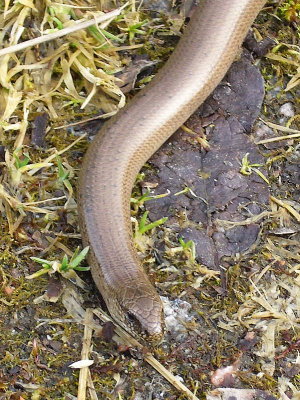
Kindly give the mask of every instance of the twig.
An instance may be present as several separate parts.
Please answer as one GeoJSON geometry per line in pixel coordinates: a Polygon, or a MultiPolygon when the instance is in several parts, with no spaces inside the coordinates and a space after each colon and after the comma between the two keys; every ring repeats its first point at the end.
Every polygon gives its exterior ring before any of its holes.
{"type": "Polygon", "coordinates": [[[266,121],[261,118],[259,118],[264,124],[275,130],[282,131],[282,132],[291,133],[291,135],[286,135],[282,136],[274,137],[256,142],[254,143],[257,144],[263,144],[277,141],[286,140],[294,138],[299,138],[300,136],[300,131],[295,129],[293,129],[266,121]]]}
{"type": "Polygon", "coordinates": [[[257,215],[254,215],[244,220],[240,221],[235,221],[223,220],[216,218],[215,222],[218,226],[223,227],[226,229],[230,229],[239,226],[244,226],[252,224],[257,222],[263,218],[266,217],[273,216],[274,214],[273,212],[265,211],[264,211],[257,215]]]}
{"type": "Polygon", "coordinates": [[[25,48],[34,46],[44,42],[52,40],[80,30],[85,29],[93,25],[106,21],[119,15],[124,8],[129,4],[127,3],[121,7],[103,15],[94,18],[90,20],[81,22],[80,21],[74,21],[74,25],[71,26],[50,34],[41,36],[15,45],[10,46],[6,48],[0,50],[0,57],[9,54],[25,49],[25,48]]]}
{"type": "MultiPolygon", "coordinates": [[[[93,313],[91,309],[87,309],[85,313],[84,324],[84,330],[83,345],[81,355],[81,360],[87,360],[89,356],[91,343],[92,334],[92,330],[91,326],[93,322],[93,313]]],[[[80,369],[79,377],[78,392],[77,400],[86,400],[86,391],[89,369],[89,367],[84,367],[80,369]]]]}
{"type": "Polygon", "coordinates": [[[93,117],[75,122],[68,124],[61,125],[57,127],[54,127],[54,130],[63,129],[69,128],[73,126],[77,126],[89,122],[100,119],[105,119],[110,117],[116,114],[117,110],[116,110],[109,113],[104,114],[93,117]]]}
{"type": "MultiPolygon", "coordinates": [[[[188,399],[193,400],[199,400],[198,397],[194,394],[177,378],[170,372],[157,360],[149,352],[144,356],[144,360],[154,368],[158,372],[170,383],[178,390],[186,395],[188,399]]],[[[115,327],[115,333],[126,343],[141,350],[145,347],[131,336],[114,322],[100,309],[94,309],[93,311],[95,315],[96,315],[104,322],[110,321],[114,323],[115,327]]]]}
{"type": "Polygon", "coordinates": [[[295,133],[295,134],[280,136],[267,139],[256,142],[254,143],[257,144],[262,144],[274,142],[283,140],[287,140],[295,138],[300,138],[300,133],[295,133]]]}
{"type": "Polygon", "coordinates": [[[87,377],[88,388],[91,400],[98,400],[97,392],[96,392],[93,381],[92,380],[90,369],[88,369],[88,379],[87,377]]]}
{"type": "Polygon", "coordinates": [[[300,132],[299,130],[293,129],[270,122],[266,121],[261,118],[259,118],[264,124],[274,129],[288,133],[294,133],[299,134],[300,132]]]}

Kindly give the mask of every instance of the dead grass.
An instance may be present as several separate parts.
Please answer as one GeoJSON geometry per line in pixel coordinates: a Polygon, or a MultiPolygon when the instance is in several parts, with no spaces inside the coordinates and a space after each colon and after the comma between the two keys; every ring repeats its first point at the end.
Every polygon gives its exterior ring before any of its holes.
{"type": "MultiPolygon", "coordinates": [[[[125,105],[125,96],[120,88],[121,80],[117,77],[131,61],[127,52],[141,47],[141,43],[154,32],[160,29],[169,33],[169,28],[162,27],[162,19],[148,20],[131,0],[118,17],[111,19],[89,29],[72,32],[66,36],[0,56],[0,131],[2,146],[0,196],[2,255],[0,273],[2,316],[21,314],[41,292],[46,284],[24,281],[24,276],[35,267],[29,257],[40,253],[52,260],[71,253],[78,243],[76,200],[73,190],[79,167],[78,156],[86,147],[85,137],[76,138],[71,134],[54,128],[94,117],[106,119],[125,105]],[[35,149],[31,147],[30,136],[35,117],[43,113],[49,115],[50,121],[47,130],[47,148],[35,149]],[[60,176],[57,155],[60,159],[70,185],[60,176]]],[[[259,347],[255,355],[262,373],[274,377],[279,393],[292,393],[293,399],[298,399],[300,388],[299,377],[291,379],[278,371],[278,361],[283,354],[291,365],[298,365],[300,361],[292,346],[299,338],[300,309],[299,242],[266,235],[265,242],[257,259],[262,269],[252,275],[247,292],[240,290],[238,304],[225,305],[228,321],[222,325],[234,330],[244,328],[261,332],[259,347]],[[281,337],[288,331],[291,339],[288,346],[281,337]],[[229,312],[237,307],[238,312],[229,312]]],[[[48,3],[26,0],[13,3],[6,0],[2,7],[0,19],[0,40],[3,47],[12,46],[24,41],[53,34],[58,35],[61,30],[74,27],[78,21],[99,17],[116,6],[112,3],[101,3],[102,11],[89,1],[75,1],[72,5],[62,2],[48,3]]],[[[300,74],[299,49],[293,37],[286,37],[283,29],[277,35],[278,44],[267,56],[268,62],[264,68],[267,90],[280,86],[279,98],[288,92],[297,105],[296,92],[300,74]]],[[[5,370],[22,364],[21,380],[26,382],[35,381],[38,387],[33,387],[32,399],[47,398],[44,381],[51,372],[38,368],[30,331],[28,326],[17,338],[3,331],[2,341],[7,347],[0,359],[5,370]],[[17,359],[11,344],[12,340],[21,348],[23,340],[29,347],[17,359]],[[23,356],[32,367],[32,376],[25,374],[23,356]]],[[[279,199],[277,195],[272,198],[271,211],[263,216],[272,227],[299,227],[299,207],[295,200],[279,199]]],[[[55,313],[55,303],[52,309],[47,306],[37,314],[53,327],[49,332],[68,346],[82,320],[59,319],[61,308],[55,313]]],[[[199,290],[206,278],[216,278],[216,274],[194,263],[187,254],[189,262],[188,283],[173,282],[171,291],[182,294],[189,286],[199,290]]],[[[296,152],[299,131],[296,126],[300,119],[298,113],[283,126],[267,121],[277,136],[274,140],[293,139],[290,152],[296,152]],[[278,136],[278,131],[285,131],[286,137],[278,136]]],[[[48,364],[59,372],[62,365],[71,361],[72,355],[64,353],[64,347],[59,356],[48,359],[48,364]]],[[[75,393],[72,379],[55,380],[56,394],[75,393]]],[[[105,378],[96,378],[100,387],[112,389],[121,383],[117,376],[108,374],[105,378]]],[[[179,250],[166,232],[167,255],[175,265],[179,250]]],[[[130,362],[122,355],[117,355],[112,363],[117,364],[121,358],[123,370],[130,371],[130,362]]],[[[7,399],[13,392],[4,378],[5,372],[0,370],[1,389],[7,390],[7,399]]],[[[39,343],[39,353],[43,354],[45,344],[39,343]]],[[[276,8],[270,8],[269,18],[277,12],[276,8]]],[[[153,240],[147,240],[144,248],[148,250],[153,240]]],[[[85,377],[91,382],[89,372],[84,370],[85,377]]],[[[144,263],[153,263],[151,254],[144,263]]],[[[158,356],[165,357],[164,351],[158,350],[158,356]]],[[[91,398],[96,396],[90,384],[91,398]]],[[[205,292],[201,295],[207,299],[211,295],[205,292]]],[[[84,384],[80,377],[80,393],[84,384]]],[[[198,383],[191,380],[197,390],[198,383]]],[[[83,358],[88,354],[85,348],[83,358]]],[[[261,146],[268,141],[260,141],[261,146]]],[[[186,392],[192,398],[192,392],[186,392]]],[[[159,44],[164,44],[160,37],[159,44]]],[[[161,54],[165,51],[162,45],[161,54]]]]}

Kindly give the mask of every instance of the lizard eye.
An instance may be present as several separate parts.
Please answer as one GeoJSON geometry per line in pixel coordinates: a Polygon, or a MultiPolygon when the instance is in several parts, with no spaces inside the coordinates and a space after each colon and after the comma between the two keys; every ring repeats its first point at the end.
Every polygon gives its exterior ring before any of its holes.
{"type": "Polygon", "coordinates": [[[134,333],[135,333],[142,336],[146,336],[147,334],[147,332],[143,330],[140,322],[136,316],[132,313],[129,311],[127,311],[126,316],[127,323],[128,325],[134,333]]]}
{"type": "Polygon", "coordinates": [[[137,324],[138,322],[137,318],[130,312],[127,311],[127,321],[131,324],[137,324]]]}

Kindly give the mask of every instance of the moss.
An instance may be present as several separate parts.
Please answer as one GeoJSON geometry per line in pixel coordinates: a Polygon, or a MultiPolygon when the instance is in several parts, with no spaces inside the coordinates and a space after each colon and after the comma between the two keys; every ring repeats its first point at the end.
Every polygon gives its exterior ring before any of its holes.
{"type": "MultiPolygon", "coordinates": [[[[71,371],[67,365],[80,358],[82,335],[82,327],[76,323],[71,323],[61,302],[35,304],[34,300],[46,291],[49,286],[49,277],[29,281],[24,277],[37,268],[29,258],[42,252],[51,260],[61,258],[63,251],[48,241],[47,237],[57,238],[60,245],[74,252],[79,240],[78,225],[74,208],[64,209],[64,199],[58,202],[54,200],[41,206],[49,209],[49,215],[27,212],[11,236],[5,215],[0,219],[1,233],[0,274],[1,299],[0,318],[5,329],[0,330],[0,355],[2,387],[8,400],[16,391],[15,382],[32,383],[39,386],[34,392],[36,397],[45,398],[63,399],[66,393],[77,394],[78,371],[71,371]],[[54,347],[55,341],[59,344],[59,351],[54,347]]],[[[174,253],[166,252],[161,255],[177,269],[172,278],[176,283],[168,282],[168,272],[152,269],[153,249],[149,246],[144,262],[153,281],[157,282],[163,292],[165,282],[168,296],[175,299],[185,294],[199,318],[187,326],[191,340],[183,346],[167,343],[155,349],[155,356],[183,378],[192,391],[198,386],[199,399],[211,387],[210,372],[219,367],[234,362],[239,351],[235,345],[245,333],[244,326],[235,327],[234,333],[225,333],[218,326],[218,316],[223,312],[229,318],[233,318],[241,306],[249,297],[250,284],[247,272],[252,262],[264,267],[272,261],[272,252],[264,246],[268,232],[280,226],[278,220],[272,219],[265,221],[262,229],[262,243],[254,256],[242,255],[224,272],[227,294],[221,297],[221,282],[217,279],[209,280],[197,290],[190,286],[200,270],[185,251],[174,253]]],[[[284,89],[287,83],[296,72],[297,66],[284,60],[298,61],[294,46],[298,39],[298,34],[292,25],[284,24],[272,17],[272,12],[290,21],[295,9],[293,2],[285,2],[288,8],[263,13],[256,23],[263,37],[270,31],[275,34],[278,44],[272,54],[280,56],[277,60],[270,58],[262,59],[262,70],[266,83],[267,94],[279,86],[276,98],[266,98],[263,111],[266,118],[275,114],[278,106],[292,97],[296,105],[295,90],[291,90],[288,97],[284,89]]],[[[145,383],[159,380],[142,362],[142,357],[133,363],[129,353],[123,354],[113,343],[107,344],[95,338],[94,347],[97,351],[94,365],[91,369],[94,383],[100,396],[110,396],[116,385],[114,374],[126,375],[128,384],[124,398],[133,398],[139,382],[142,388],[145,383]]],[[[49,111],[49,104],[40,98],[29,106],[30,113],[23,151],[29,153],[31,163],[36,163],[46,159],[51,153],[51,148],[61,151],[76,140],[76,136],[64,130],[55,130],[53,127],[96,116],[98,106],[89,105],[85,111],[80,110],[81,101],[71,96],[64,97],[66,91],[62,90],[54,95],[52,104],[58,116],[52,120],[46,137],[47,147],[40,150],[29,148],[31,124],[41,109],[49,111]]],[[[66,195],[64,187],[59,183],[56,162],[30,176],[22,173],[19,185],[13,186],[8,165],[2,165],[2,183],[13,198],[22,202],[50,200],[57,191],[66,195]]],[[[134,50],[138,53],[147,54],[151,60],[165,61],[171,53],[177,40],[170,36],[167,41],[156,28],[157,22],[152,22],[149,15],[139,14],[134,16],[139,22],[149,18],[148,27],[140,27],[146,33],[136,35],[132,40],[138,44],[146,37],[146,42],[142,50],[134,50]]],[[[247,386],[276,391],[277,380],[265,374],[261,377],[261,364],[254,354],[250,354],[247,370],[239,372],[239,380],[247,386]]],[[[290,158],[291,151],[296,143],[276,150],[266,150],[264,155],[270,172],[270,181],[273,186],[278,182],[277,168],[281,168],[290,158]]],[[[88,146],[88,141],[84,139],[62,155],[62,161],[71,166],[71,181],[74,189],[76,185],[76,175],[81,166],[79,159],[88,146]]],[[[150,233],[152,241],[169,250],[179,245],[176,233],[160,227],[161,236],[157,229],[150,233]]],[[[12,156],[16,139],[16,130],[2,131],[2,143],[12,156]]],[[[71,72],[78,92],[89,93],[90,85],[74,68],[71,72]]],[[[13,76],[12,85],[24,74],[28,99],[35,87],[33,78],[21,72],[13,76]]],[[[118,70],[118,56],[107,48],[105,52],[111,63],[106,66],[107,71],[118,70]]],[[[129,22],[118,20],[112,27],[112,33],[116,35],[135,21],[128,14],[129,22]]],[[[22,122],[24,117],[23,98],[10,119],[10,123],[22,122]]],[[[162,380],[159,387],[167,393],[168,398],[184,399],[162,380]]],[[[99,304],[94,291],[83,293],[87,306],[99,304]]],[[[276,190],[288,198],[292,198],[294,187],[280,185],[276,190]]],[[[53,64],[53,88],[63,70],[58,61],[53,64]]],[[[12,216],[13,224],[21,215],[21,211],[5,204],[12,216]]],[[[178,215],[179,226],[194,224],[183,215],[178,215]]],[[[290,128],[299,129],[299,118],[295,118],[289,123],[290,128]]],[[[25,389],[19,391],[24,399],[34,398],[34,394],[28,394],[25,389]]],[[[133,197],[141,196],[141,188],[138,184],[133,191],[133,197]]],[[[295,375],[291,382],[298,387],[300,383],[299,375],[295,375]]],[[[278,349],[285,342],[280,336],[275,342],[278,349]]],[[[74,52],[79,49],[79,40],[76,45],[70,44],[74,52]]],[[[297,340],[298,332],[293,332],[292,341],[297,340]]],[[[171,30],[168,25],[163,32],[169,34],[171,30]]],[[[145,168],[153,172],[154,168],[148,164],[145,168]]],[[[287,296],[288,292],[281,290],[282,295],[287,296]]],[[[281,372],[276,369],[274,377],[281,372]]],[[[3,89],[3,93],[8,94],[8,89],[3,89]]]]}

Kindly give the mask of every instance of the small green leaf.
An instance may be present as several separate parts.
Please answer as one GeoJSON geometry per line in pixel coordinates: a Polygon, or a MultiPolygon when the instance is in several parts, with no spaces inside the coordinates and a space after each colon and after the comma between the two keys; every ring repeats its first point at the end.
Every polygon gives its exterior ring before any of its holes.
{"type": "Polygon", "coordinates": [[[183,238],[179,238],[179,243],[181,244],[183,251],[190,250],[191,252],[191,257],[192,261],[194,261],[196,256],[195,242],[194,244],[193,240],[189,240],[188,242],[184,242],[183,238]]]}
{"type": "Polygon", "coordinates": [[[59,30],[63,29],[63,23],[56,17],[52,17],[53,21],[56,23],[57,27],[59,30]]]}
{"type": "Polygon", "coordinates": [[[44,266],[48,266],[50,269],[52,266],[52,262],[48,261],[47,260],[35,257],[30,257],[32,260],[38,263],[43,265],[44,266]]]}
{"type": "Polygon", "coordinates": [[[139,230],[140,234],[143,229],[145,225],[147,217],[149,213],[149,211],[146,211],[143,215],[140,222],[139,226],[139,230]]]}
{"type": "Polygon", "coordinates": [[[250,164],[248,160],[248,154],[250,153],[246,153],[242,160],[241,164],[240,173],[244,175],[251,175],[252,171],[252,170],[258,174],[268,185],[269,183],[268,179],[264,176],[262,172],[257,169],[256,167],[260,167],[264,165],[260,164],[250,164]]]}
{"type": "Polygon", "coordinates": [[[28,153],[25,153],[23,154],[24,158],[21,162],[20,157],[19,159],[18,154],[22,148],[22,146],[20,146],[13,152],[13,156],[15,160],[15,165],[17,169],[19,169],[27,165],[30,160],[30,157],[28,153]]]}
{"type": "Polygon", "coordinates": [[[79,267],[75,267],[72,269],[79,271],[89,271],[90,269],[90,267],[81,267],[77,266],[79,267]]]}
{"type": "Polygon", "coordinates": [[[68,259],[67,255],[64,255],[61,265],[60,270],[65,271],[68,269],[68,259]]]}
{"type": "Polygon", "coordinates": [[[59,156],[60,155],[56,155],[57,164],[58,166],[58,170],[59,180],[62,181],[63,181],[67,179],[69,175],[69,171],[66,172],[63,167],[59,156]]]}
{"type": "Polygon", "coordinates": [[[146,211],[143,216],[141,221],[139,225],[139,231],[138,229],[139,234],[143,234],[149,230],[150,230],[160,225],[164,224],[167,220],[169,218],[165,217],[164,217],[151,223],[147,225],[145,225],[146,220],[148,213],[148,211],[146,211]]]}
{"type": "Polygon", "coordinates": [[[256,168],[253,168],[254,172],[258,173],[256,174],[258,175],[268,184],[269,184],[269,180],[265,177],[263,173],[256,168]]]}
{"type": "Polygon", "coordinates": [[[47,273],[49,273],[49,269],[42,269],[30,275],[26,276],[26,279],[34,279],[39,277],[47,273]]]}
{"type": "MultiPolygon", "coordinates": [[[[73,256],[69,264],[69,268],[73,268],[74,269],[78,268],[77,266],[81,263],[86,256],[89,250],[89,246],[86,246],[79,254],[79,255],[75,257],[73,256]]],[[[76,253],[75,251],[74,255],[76,253]]]]}
{"type": "Polygon", "coordinates": [[[85,257],[89,251],[89,247],[85,247],[79,254],[79,246],[73,254],[70,261],[69,260],[67,255],[65,254],[61,262],[57,261],[49,261],[39,258],[35,257],[31,257],[32,260],[42,265],[43,268],[32,275],[28,276],[27,279],[32,279],[37,277],[46,273],[51,273],[58,272],[65,276],[69,273],[70,275],[72,272],[74,277],[79,279],[74,271],[74,270],[83,271],[87,271],[91,268],[87,267],[79,267],[79,265],[85,257]]]}
{"type": "Polygon", "coordinates": [[[168,196],[170,193],[169,191],[166,193],[161,194],[153,196],[151,194],[149,197],[150,190],[147,190],[143,195],[136,199],[135,198],[131,198],[130,201],[131,203],[141,205],[145,202],[150,200],[163,198],[164,197],[168,196]]]}

